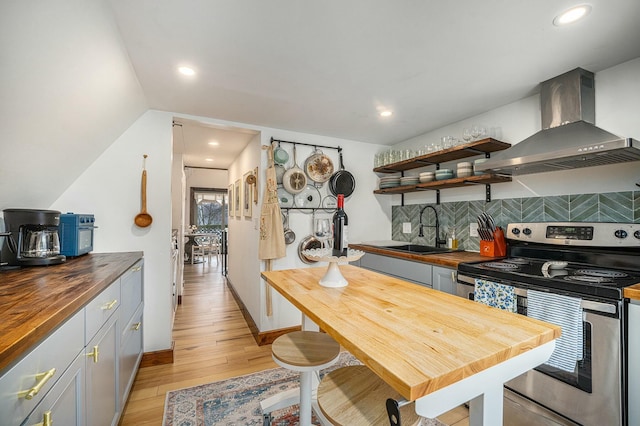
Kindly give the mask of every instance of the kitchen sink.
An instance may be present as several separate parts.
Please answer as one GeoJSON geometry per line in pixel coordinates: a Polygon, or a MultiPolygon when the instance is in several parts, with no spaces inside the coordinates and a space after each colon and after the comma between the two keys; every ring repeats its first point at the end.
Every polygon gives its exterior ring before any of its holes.
{"type": "Polygon", "coordinates": [[[389,246],[384,246],[380,247],[390,250],[395,250],[409,253],[420,254],[426,254],[443,253],[457,251],[452,249],[447,248],[430,246],[417,244],[405,244],[407,245],[389,246]]]}

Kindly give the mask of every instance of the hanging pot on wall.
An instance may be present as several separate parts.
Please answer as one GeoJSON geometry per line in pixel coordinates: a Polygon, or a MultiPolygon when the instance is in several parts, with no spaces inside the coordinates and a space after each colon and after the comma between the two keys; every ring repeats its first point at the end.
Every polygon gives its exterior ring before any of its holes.
{"type": "Polygon", "coordinates": [[[314,152],[305,161],[304,169],[309,179],[316,183],[316,186],[321,186],[330,179],[334,171],[333,163],[330,158],[323,153],[319,148],[316,148],[314,152]]]}
{"type": "Polygon", "coordinates": [[[287,192],[291,194],[298,194],[306,188],[307,182],[307,178],[303,170],[297,165],[296,154],[296,147],[295,144],[293,148],[294,162],[294,166],[286,171],[283,176],[283,185],[287,192]]]}
{"type": "Polygon", "coordinates": [[[312,235],[307,235],[300,243],[298,249],[298,253],[299,257],[304,263],[309,264],[313,264],[318,262],[305,256],[303,253],[304,250],[314,249],[318,249],[322,248],[322,242],[312,235]]]}
{"type": "Polygon", "coordinates": [[[340,170],[334,173],[329,180],[329,188],[333,195],[344,194],[345,197],[349,197],[353,193],[355,189],[355,179],[353,175],[344,168],[342,153],[341,150],[339,155],[340,161],[340,170]]]}

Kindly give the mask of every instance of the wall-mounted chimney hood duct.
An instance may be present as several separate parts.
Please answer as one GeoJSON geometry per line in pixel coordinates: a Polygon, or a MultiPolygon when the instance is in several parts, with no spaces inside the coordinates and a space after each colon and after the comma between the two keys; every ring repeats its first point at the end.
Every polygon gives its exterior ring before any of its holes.
{"type": "Polygon", "coordinates": [[[506,150],[493,154],[491,158],[481,165],[481,170],[503,175],[520,175],[618,163],[640,160],[640,143],[633,139],[619,137],[595,126],[595,87],[594,74],[581,68],[577,68],[564,74],[541,83],[540,101],[541,105],[542,130],[506,150]]]}

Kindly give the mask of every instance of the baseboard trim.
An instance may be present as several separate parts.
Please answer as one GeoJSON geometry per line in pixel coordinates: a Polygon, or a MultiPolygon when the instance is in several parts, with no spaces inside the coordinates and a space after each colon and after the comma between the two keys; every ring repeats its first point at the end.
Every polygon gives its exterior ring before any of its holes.
{"type": "Polygon", "coordinates": [[[271,330],[263,332],[260,332],[257,326],[243,302],[234,288],[231,282],[227,277],[225,281],[227,286],[230,290],[235,300],[238,305],[256,343],[260,346],[271,344],[277,337],[295,331],[301,330],[301,326],[297,326],[281,329],[271,330]]]}
{"type": "Polygon", "coordinates": [[[174,349],[175,343],[176,342],[172,341],[170,349],[161,350],[152,352],[144,352],[139,367],[140,368],[159,365],[170,364],[174,363],[174,349]]]}

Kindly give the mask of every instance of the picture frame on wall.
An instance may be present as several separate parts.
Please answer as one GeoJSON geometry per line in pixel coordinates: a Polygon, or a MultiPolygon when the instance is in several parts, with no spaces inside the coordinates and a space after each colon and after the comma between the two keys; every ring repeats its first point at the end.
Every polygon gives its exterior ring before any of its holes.
{"type": "Polygon", "coordinates": [[[253,192],[252,187],[254,186],[247,183],[248,179],[253,173],[251,170],[243,175],[243,196],[242,213],[244,217],[251,217],[252,215],[253,192]]]}
{"type": "Polygon", "coordinates": [[[234,205],[234,199],[235,201],[234,194],[234,185],[230,184],[228,188],[228,198],[227,196],[228,202],[228,216],[232,218],[235,214],[234,205]]]}
{"type": "Polygon", "coordinates": [[[240,217],[241,213],[241,180],[239,179],[235,181],[234,188],[234,216],[239,217],[240,217]]]}

